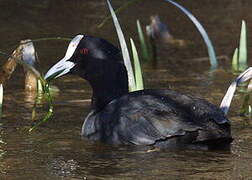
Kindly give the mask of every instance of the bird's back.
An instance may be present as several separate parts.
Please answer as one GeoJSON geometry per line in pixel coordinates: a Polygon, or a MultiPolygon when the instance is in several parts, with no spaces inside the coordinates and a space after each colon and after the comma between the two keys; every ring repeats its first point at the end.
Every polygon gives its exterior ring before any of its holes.
{"type": "Polygon", "coordinates": [[[192,146],[198,144],[206,144],[216,142],[221,140],[220,145],[225,141],[231,142],[230,127],[229,121],[218,107],[204,100],[190,96],[185,95],[169,90],[144,90],[142,91],[132,92],[112,101],[100,112],[92,112],[86,119],[83,128],[83,135],[95,140],[100,140],[107,143],[118,144],[154,145],[156,146],[177,147],[192,146]]]}

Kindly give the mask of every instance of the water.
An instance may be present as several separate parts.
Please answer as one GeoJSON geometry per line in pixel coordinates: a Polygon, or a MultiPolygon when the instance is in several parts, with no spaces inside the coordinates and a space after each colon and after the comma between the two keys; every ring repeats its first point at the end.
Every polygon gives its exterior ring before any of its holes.
{"type": "MultiPolygon", "coordinates": [[[[31,117],[32,107],[31,97],[23,91],[24,79],[23,70],[19,67],[5,87],[4,104],[4,115],[0,123],[0,179],[9,180],[16,179],[20,180],[33,179],[62,179],[66,180],[89,179],[165,179],[173,180],[182,179],[252,179],[252,127],[249,118],[239,117],[239,108],[242,98],[242,93],[235,96],[229,116],[232,122],[233,135],[235,139],[230,152],[180,151],[169,151],[147,152],[150,148],[121,146],[113,146],[90,142],[80,138],[80,131],[83,119],[88,112],[89,108],[89,102],[79,103],[83,99],[89,99],[92,91],[86,82],[76,77],[64,77],[54,82],[62,90],[55,98],[55,113],[52,120],[41,126],[31,134],[27,133],[27,129],[32,125],[31,117]]],[[[222,60],[220,69],[210,74],[208,61],[196,59],[207,56],[207,52],[202,40],[191,23],[179,11],[163,1],[156,1],[146,0],[136,4],[120,14],[120,19],[127,37],[136,37],[135,21],[138,17],[144,24],[148,24],[150,15],[159,14],[162,20],[168,24],[175,37],[186,40],[189,44],[184,48],[169,47],[163,44],[159,44],[159,62],[155,70],[150,63],[144,64],[145,86],[151,88],[169,88],[205,98],[215,104],[219,104],[229,84],[235,76],[231,73],[229,60],[222,60]]],[[[59,36],[72,37],[78,33],[83,33],[103,37],[116,44],[118,43],[114,29],[110,21],[101,30],[95,27],[108,13],[105,2],[98,0],[84,0],[69,1],[57,0],[29,1],[1,0],[0,26],[0,49],[10,53],[21,39],[59,36]]],[[[189,0],[182,3],[191,10],[205,26],[215,46],[218,55],[231,57],[234,49],[238,43],[241,19],[247,20],[249,29],[252,29],[250,25],[252,1],[246,0],[241,1],[229,0],[207,0],[197,1],[189,0]]],[[[49,41],[35,44],[40,58],[40,68],[43,73],[65,53],[67,42],[59,41],[49,41]]],[[[37,111],[38,117],[43,117],[47,107],[41,105],[37,111]]],[[[113,2],[114,7],[119,7],[125,0],[113,2]]],[[[3,56],[1,62],[6,61],[3,56]]]]}

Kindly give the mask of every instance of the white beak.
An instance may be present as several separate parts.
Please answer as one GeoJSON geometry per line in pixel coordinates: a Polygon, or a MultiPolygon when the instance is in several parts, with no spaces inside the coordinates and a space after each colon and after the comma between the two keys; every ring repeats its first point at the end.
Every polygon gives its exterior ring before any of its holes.
{"type": "Polygon", "coordinates": [[[78,35],[74,38],[73,38],[69,44],[67,51],[64,58],[62,59],[57,63],[49,69],[44,78],[47,79],[54,79],[68,73],[75,65],[74,62],[68,61],[71,58],[75,51],[80,41],[84,36],[85,35],[78,35]]]}

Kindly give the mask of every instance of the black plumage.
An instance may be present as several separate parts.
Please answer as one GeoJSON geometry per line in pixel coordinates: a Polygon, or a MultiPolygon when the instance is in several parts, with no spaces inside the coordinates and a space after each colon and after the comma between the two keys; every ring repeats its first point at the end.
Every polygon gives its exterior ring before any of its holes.
{"type": "MultiPolygon", "coordinates": [[[[232,140],[231,133],[230,122],[221,110],[216,106],[202,99],[183,94],[170,90],[153,90],[149,89],[133,92],[128,92],[128,80],[127,73],[120,50],[119,50],[107,41],[99,38],[88,36],[84,36],[79,42],[72,56],[66,60],[74,63],[69,72],[80,76],[88,81],[92,87],[93,91],[92,102],[92,109],[85,119],[82,129],[82,135],[92,140],[106,142],[104,143],[120,144],[149,145],[166,148],[185,148],[210,149],[229,148],[232,140]],[[82,53],[84,48],[86,53],[82,53]]],[[[58,65],[57,64],[50,70],[49,76],[55,69],[60,70],[54,67],[58,65]]]]}

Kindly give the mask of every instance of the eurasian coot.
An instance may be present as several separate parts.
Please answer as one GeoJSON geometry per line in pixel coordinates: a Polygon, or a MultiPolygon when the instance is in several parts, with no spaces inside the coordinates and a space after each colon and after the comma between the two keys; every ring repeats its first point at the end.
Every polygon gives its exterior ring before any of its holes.
{"type": "Polygon", "coordinates": [[[77,35],[69,44],[65,57],[52,67],[47,73],[45,78],[52,76],[58,77],[69,73],[78,75],[88,81],[93,89],[93,93],[91,107],[91,111],[85,118],[81,134],[91,140],[114,144],[152,145],[156,147],[169,148],[217,149],[229,148],[232,141],[230,125],[229,121],[222,111],[216,106],[202,99],[183,94],[170,90],[156,90],[148,89],[132,92],[128,92],[128,78],[127,73],[120,50],[107,41],[103,39],[85,35],[77,35]]]}

